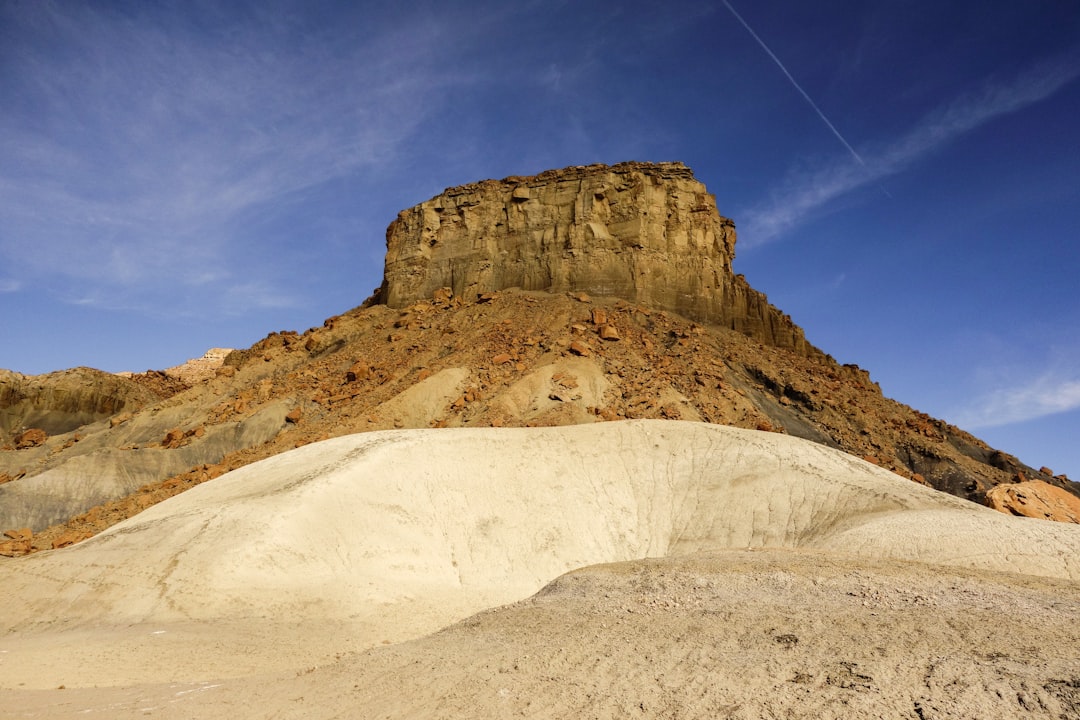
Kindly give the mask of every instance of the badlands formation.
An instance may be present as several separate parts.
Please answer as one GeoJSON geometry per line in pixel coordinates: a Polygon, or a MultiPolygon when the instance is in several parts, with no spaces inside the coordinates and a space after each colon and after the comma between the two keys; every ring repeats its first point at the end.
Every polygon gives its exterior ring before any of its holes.
{"type": "Polygon", "coordinates": [[[276,332],[247,350],[214,353],[174,369],[119,377],[84,368],[41,377],[0,374],[0,525],[9,532],[0,557],[0,715],[16,718],[118,717],[213,718],[579,717],[1080,718],[1080,538],[1074,483],[1046,468],[1034,469],[960,430],[882,396],[866,372],[837,362],[807,342],[796,325],[732,271],[734,230],[701,184],[679,163],[579,167],[455,188],[400,215],[388,231],[385,282],[368,303],[304,333],[276,332]]]}

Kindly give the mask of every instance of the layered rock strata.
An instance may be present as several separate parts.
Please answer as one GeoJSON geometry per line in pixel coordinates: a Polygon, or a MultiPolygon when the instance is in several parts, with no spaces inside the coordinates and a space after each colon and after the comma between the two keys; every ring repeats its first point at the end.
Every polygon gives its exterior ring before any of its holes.
{"type": "Polygon", "coordinates": [[[0,370],[0,439],[6,440],[27,429],[39,429],[51,435],[70,431],[88,423],[107,418],[120,412],[139,408],[160,397],[136,382],[92,368],[81,367],[44,375],[30,376],[6,370],[0,370]]]}
{"type": "Polygon", "coordinates": [[[387,230],[387,255],[380,301],[397,309],[431,297],[439,288],[450,287],[454,295],[467,298],[508,288],[557,292],[576,291],[623,298],[649,307],[673,311],[699,322],[733,328],[763,343],[792,350],[805,357],[822,355],[806,341],[800,328],[731,270],[735,243],[734,223],[718,213],[714,197],[684,164],[673,162],[656,164],[631,162],[609,166],[600,164],[548,171],[532,177],[510,177],[449,188],[433,199],[401,212],[387,230]]]}

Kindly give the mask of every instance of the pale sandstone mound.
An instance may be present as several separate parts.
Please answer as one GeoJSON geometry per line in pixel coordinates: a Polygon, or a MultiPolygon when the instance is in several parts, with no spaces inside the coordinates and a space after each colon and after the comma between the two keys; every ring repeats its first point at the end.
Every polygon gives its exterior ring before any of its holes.
{"type": "Polygon", "coordinates": [[[400,213],[387,230],[387,254],[380,300],[396,309],[430,297],[443,286],[466,298],[511,287],[557,292],[576,291],[618,297],[654,308],[674,311],[695,320],[737,329],[766,344],[789,348],[801,355],[820,356],[821,352],[806,342],[801,329],[732,271],[735,241],[734,223],[718,213],[714,198],[682,162],[650,163],[627,162],[611,166],[597,164],[549,171],[533,176],[489,180],[448,189],[435,198],[400,213]]]}
{"type": "Polygon", "coordinates": [[[483,608],[526,597],[566,570],[601,562],[684,555],[727,548],[819,548],[855,557],[916,559],[938,565],[1064,578],[1080,578],[1080,527],[1011,518],[907,481],[852,457],[796,438],[687,422],[641,421],[562,428],[377,432],[314,444],[234,471],[159,505],[74,548],[0,564],[0,579],[7,598],[1,631],[19,650],[2,681],[40,687],[234,676],[256,672],[267,659],[265,651],[289,636],[292,667],[329,658],[335,653],[422,635],[483,608]],[[59,649],[78,662],[60,671],[52,667],[59,649]],[[114,627],[114,633],[89,644],[87,633],[114,627]],[[197,666],[176,667],[186,655],[198,656],[197,666]],[[215,636],[235,631],[234,640],[218,644],[215,636]],[[94,659],[103,651],[113,658],[105,666],[94,659]]]}

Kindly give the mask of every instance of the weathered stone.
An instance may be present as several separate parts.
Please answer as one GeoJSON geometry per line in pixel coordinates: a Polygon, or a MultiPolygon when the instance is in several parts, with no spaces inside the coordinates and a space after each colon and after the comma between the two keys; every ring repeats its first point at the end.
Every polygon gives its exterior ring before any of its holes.
{"type": "Polygon", "coordinates": [[[616,341],[621,339],[617,329],[615,326],[608,324],[600,327],[598,332],[600,339],[611,341],[616,341]]]}
{"type": "Polygon", "coordinates": [[[219,368],[223,367],[225,359],[233,350],[229,348],[211,348],[205,352],[202,357],[188,360],[183,364],[165,369],[163,373],[170,377],[176,378],[188,384],[193,384],[207,379],[216,376],[219,368]]]}
{"type": "Polygon", "coordinates": [[[513,359],[512,356],[507,353],[500,353],[492,358],[492,363],[497,365],[504,364],[509,362],[513,359]]]}
{"type": "Polygon", "coordinates": [[[387,230],[387,254],[380,300],[394,309],[452,290],[453,296],[474,297],[506,288],[568,292],[585,303],[589,292],[677,312],[698,321],[730,327],[767,344],[787,348],[805,356],[820,356],[789,317],[769,305],[765,296],[751,289],[743,277],[732,273],[735,236],[733,221],[718,215],[714,198],[682,163],[624,163],[612,166],[592,165],[549,171],[533,177],[488,180],[445,190],[441,195],[401,213],[387,230]]]}
{"type": "Polygon", "coordinates": [[[60,549],[75,544],[91,537],[92,533],[88,531],[69,530],[64,532],[54,539],[51,544],[53,549],[60,549]]]}
{"type": "Polygon", "coordinates": [[[6,541],[0,541],[0,555],[10,557],[29,554],[33,550],[32,531],[28,528],[13,530],[8,530],[3,533],[3,537],[10,538],[6,541]]]}
{"type": "Polygon", "coordinates": [[[355,361],[346,373],[346,380],[349,382],[353,382],[364,379],[369,375],[370,369],[368,365],[361,361],[355,361]]]}
{"type": "Polygon", "coordinates": [[[1063,522],[1080,523],[1080,498],[1064,489],[1039,480],[1034,480],[1012,484],[1001,484],[991,489],[986,495],[986,505],[1003,513],[1063,522]]]}
{"type": "Polygon", "coordinates": [[[435,290],[432,295],[433,303],[440,306],[449,306],[453,298],[453,292],[451,288],[447,287],[442,287],[435,290]]]}
{"type": "Polygon", "coordinates": [[[11,540],[20,541],[28,541],[32,539],[33,532],[28,528],[24,528],[20,529],[13,529],[4,531],[3,535],[11,540]]]}
{"type": "Polygon", "coordinates": [[[118,415],[114,416],[109,420],[109,424],[111,428],[122,424],[132,419],[133,415],[132,413],[123,413],[118,415]]]}
{"type": "Polygon", "coordinates": [[[162,447],[169,449],[174,449],[178,447],[183,443],[184,437],[184,431],[179,428],[174,428],[167,432],[161,443],[162,447]]]}
{"type": "Polygon", "coordinates": [[[30,428],[14,436],[15,449],[25,449],[40,446],[46,441],[47,435],[44,431],[38,428],[30,428]]]}
{"type": "Polygon", "coordinates": [[[298,406],[289,411],[285,416],[286,423],[294,424],[299,423],[303,416],[303,408],[298,406]]]}
{"type": "Polygon", "coordinates": [[[575,340],[569,344],[569,348],[570,352],[578,356],[587,357],[591,355],[591,350],[586,344],[578,340],[575,340]]]}

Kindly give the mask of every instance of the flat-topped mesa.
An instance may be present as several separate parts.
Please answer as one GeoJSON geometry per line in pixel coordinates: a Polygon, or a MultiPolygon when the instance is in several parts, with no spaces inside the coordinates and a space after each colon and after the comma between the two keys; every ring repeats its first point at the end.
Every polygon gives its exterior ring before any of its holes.
{"type": "Polygon", "coordinates": [[[508,288],[560,292],[573,291],[623,298],[649,307],[673,311],[700,322],[731,327],[763,342],[814,357],[822,354],[806,342],[800,329],[731,271],[735,240],[734,222],[718,214],[714,198],[686,166],[679,162],[653,163],[628,162],[610,166],[599,164],[547,171],[535,176],[488,180],[448,189],[434,198],[402,212],[387,230],[387,254],[380,299],[393,308],[430,298],[436,290],[449,286],[456,296],[467,297],[508,288]]]}

